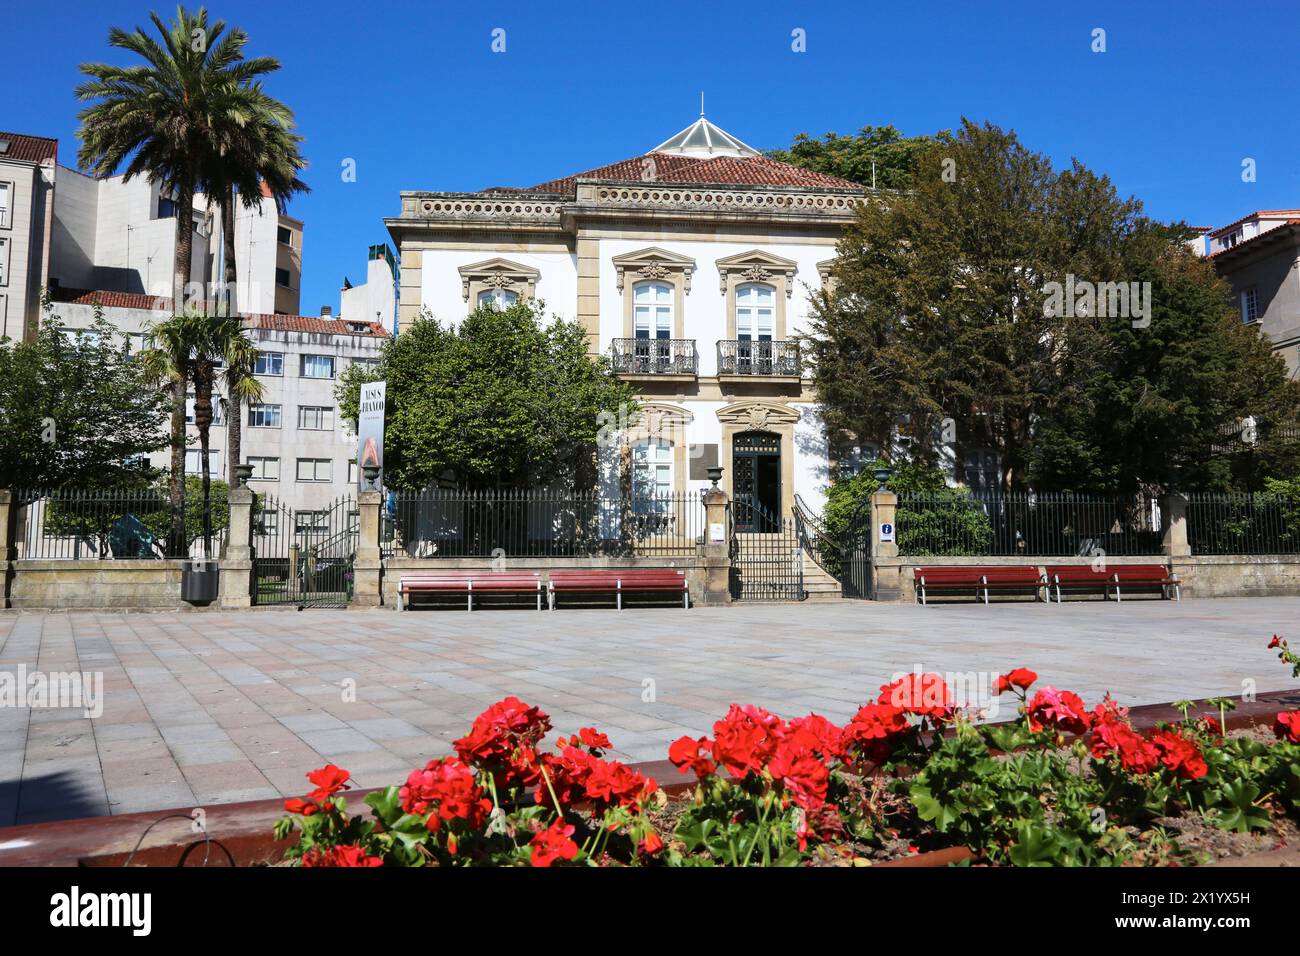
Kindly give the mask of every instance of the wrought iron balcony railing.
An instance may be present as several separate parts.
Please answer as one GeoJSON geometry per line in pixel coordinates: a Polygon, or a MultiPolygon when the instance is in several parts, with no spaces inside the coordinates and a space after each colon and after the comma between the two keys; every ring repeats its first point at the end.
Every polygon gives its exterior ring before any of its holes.
{"type": "Polygon", "coordinates": [[[627,374],[660,375],[698,375],[698,359],[695,339],[671,339],[621,338],[612,340],[611,350],[614,372],[627,374]]]}
{"type": "Polygon", "coordinates": [[[793,341],[749,340],[720,340],[717,345],[718,353],[718,375],[741,375],[798,377],[801,373],[800,353],[797,343],[793,341]]]}

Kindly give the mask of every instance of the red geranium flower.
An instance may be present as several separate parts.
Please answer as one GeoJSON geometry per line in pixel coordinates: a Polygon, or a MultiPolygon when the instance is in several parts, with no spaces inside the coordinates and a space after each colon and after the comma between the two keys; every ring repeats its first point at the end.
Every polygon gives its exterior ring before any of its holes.
{"type": "Polygon", "coordinates": [[[652,830],[646,835],[641,844],[641,849],[646,853],[652,855],[659,853],[663,849],[664,843],[657,833],[652,830]]]}
{"type": "Polygon", "coordinates": [[[577,856],[579,849],[576,843],[570,839],[575,829],[572,825],[567,825],[558,820],[550,826],[537,834],[531,842],[530,862],[533,867],[548,867],[558,859],[571,860],[577,856]]]}
{"type": "Polygon", "coordinates": [[[311,816],[319,812],[321,808],[317,803],[298,799],[288,799],[284,805],[287,812],[304,816],[311,816]]]}
{"type": "Polygon", "coordinates": [[[1276,714],[1273,730],[1278,739],[1284,739],[1291,743],[1300,744],[1300,710],[1280,712],[1276,714]]]}
{"type": "Polygon", "coordinates": [[[783,742],[767,767],[773,777],[778,780],[798,805],[806,809],[815,809],[823,805],[826,799],[829,771],[826,765],[811,751],[783,742]]]}
{"type": "Polygon", "coordinates": [[[1205,776],[1208,771],[1206,763],[1199,749],[1194,742],[1169,729],[1156,731],[1152,736],[1152,743],[1159,755],[1161,761],[1169,771],[1185,779],[1194,780],[1205,776]]]}
{"type": "Polygon", "coordinates": [[[1273,649],[1281,646],[1283,642],[1279,635],[1274,634],[1266,649],[1273,649]]]}
{"type": "Polygon", "coordinates": [[[908,673],[898,680],[881,687],[878,703],[891,705],[906,713],[941,720],[951,717],[955,706],[951,691],[940,675],[932,673],[908,673]]]}
{"type": "Polygon", "coordinates": [[[1112,755],[1117,756],[1123,768],[1133,773],[1144,774],[1150,772],[1160,765],[1160,753],[1154,744],[1144,738],[1130,727],[1115,709],[1099,705],[1095,712],[1092,729],[1091,754],[1098,759],[1112,755]]]}
{"type": "Polygon", "coordinates": [[[671,745],[668,752],[669,760],[684,774],[688,769],[694,771],[697,777],[702,779],[715,773],[716,765],[703,754],[711,753],[711,743],[707,737],[693,738],[684,735],[671,745]]]}
{"type": "Polygon", "coordinates": [[[734,776],[740,778],[751,772],[760,774],[775,751],[782,727],[781,718],[751,704],[743,708],[732,704],[726,717],[714,724],[713,756],[734,776]]]}
{"type": "Polygon", "coordinates": [[[607,735],[598,731],[594,728],[581,728],[579,734],[582,744],[593,750],[605,750],[611,747],[611,742],[607,735]]]}
{"type": "Polygon", "coordinates": [[[1072,692],[1064,691],[1048,686],[1038,691],[1028,705],[1027,710],[1031,730],[1037,732],[1047,727],[1066,733],[1083,734],[1089,729],[1091,721],[1082,699],[1072,692]]]}
{"type": "Polygon", "coordinates": [[[323,852],[316,849],[308,850],[302,857],[302,867],[381,867],[384,861],[378,857],[367,855],[363,848],[353,845],[337,845],[323,852]]]}
{"type": "Polygon", "coordinates": [[[1038,679],[1038,675],[1034,672],[1025,668],[1017,668],[997,678],[994,689],[995,694],[1002,694],[1011,687],[1015,687],[1026,690],[1038,679]]]}
{"type": "Polygon", "coordinates": [[[835,758],[841,755],[844,735],[844,731],[822,716],[815,714],[811,714],[805,717],[796,718],[788,722],[783,738],[793,746],[814,751],[827,759],[835,758]]]}
{"type": "Polygon", "coordinates": [[[453,757],[430,760],[423,770],[413,770],[399,793],[403,810],[407,813],[419,816],[429,815],[425,825],[432,832],[438,832],[444,821],[463,820],[469,828],[476,829],[482,825],[493,805],[478,785],[472,771],[453,757]]]}
{"type": "Polygon", "coordinates": [[[536,747],[551,728],[550,718],[538,708],[531,707],[514,697],[508,697],[494,704],[476,718],[469,734],[453,742],[460,760],[468,766],[480,768],[497,776],[497,783],[502,786],[526,786],[535,782],[537,775],[537,760],[536,747]]]}
{"type": "Polygon", "coordinates": [[[842,742],[843,750],[857,752],[861,757],[879,763],[889,757],[893,738],[910,730],[904,713],[900,708],[884,703],[869,703],[860,708],[843,731],[842,742]]]}
{"type": "Polygon", "coordinates": [[[346,783],[350,776],[349,772],[332,764],[306,774],[309,781],[318,787],[307,795],[314,800],[321,800],[331,796],[341,790],[350,789],[346,783]]]}

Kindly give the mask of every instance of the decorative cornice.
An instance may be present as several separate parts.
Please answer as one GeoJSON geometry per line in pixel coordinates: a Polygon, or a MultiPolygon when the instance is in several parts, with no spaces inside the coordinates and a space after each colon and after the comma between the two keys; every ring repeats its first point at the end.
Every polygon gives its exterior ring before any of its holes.
{"type": "Polygon", "coordinates": [[[635,426],[647,436],[660,436],[665,432],[681,432],[694,421],[694,414],[685,408],[664,403],[641,403],[638,408],[635,426]]]}

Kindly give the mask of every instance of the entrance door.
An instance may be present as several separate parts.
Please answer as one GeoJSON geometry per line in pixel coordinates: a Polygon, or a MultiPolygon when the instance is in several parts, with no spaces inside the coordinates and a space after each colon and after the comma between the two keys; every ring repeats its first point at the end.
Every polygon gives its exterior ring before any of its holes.
{"type": "Polygon", "coordinates": [[[732,448],[734,513],[737,531],[771,533],[779,529],[781,521],[781,454],[780,437],[774,433],[759,431],[747,431],[735,435],[732,448]]]}

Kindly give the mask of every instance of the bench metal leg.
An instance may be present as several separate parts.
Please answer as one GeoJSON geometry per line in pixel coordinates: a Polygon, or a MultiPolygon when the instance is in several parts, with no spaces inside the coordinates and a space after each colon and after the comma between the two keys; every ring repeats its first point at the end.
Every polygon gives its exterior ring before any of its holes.
{"type": "Polygon", "coordinates": [[[986,585],[984,588],[984,602],[987,607],[989,604],[989,591],[986,585]]]}
{"type": "Polygon", "coordinates": [[[920,600],[923,606],[927,605],[926,592],[924,582],[922,582],[920,589],[920,600]]]}
{"type": "Polygon", "coordinates": [[[683,605],[684,609],[689,609],[689,590],[683,590],[683,605]]]}
{"type": "Polygon", "coordinates": [[[617,610],[622,611],[622,597],[621,588],[616,591],[616,600],[617,610]]]}
{"type": "Polygon", "coordinates": [[[472,612],[472,592],[467,592],[467,612],[472,612]]]}
{"type": "Polygon", "coordinates": [[[540,589],[539,589],[536,596],[536,607],[539,612],[542,608],[542,595],[540,589]]]}

